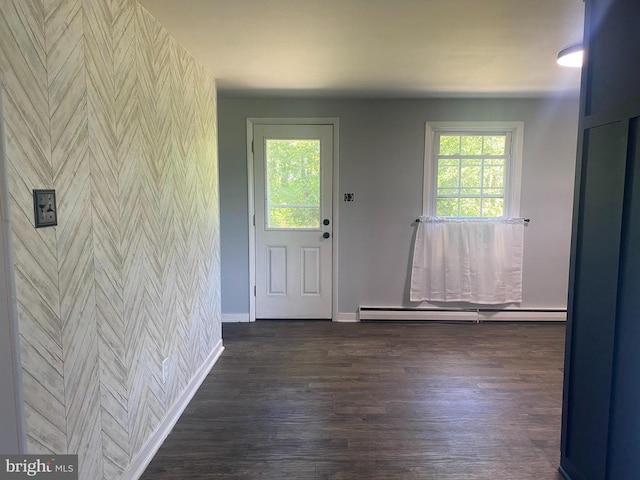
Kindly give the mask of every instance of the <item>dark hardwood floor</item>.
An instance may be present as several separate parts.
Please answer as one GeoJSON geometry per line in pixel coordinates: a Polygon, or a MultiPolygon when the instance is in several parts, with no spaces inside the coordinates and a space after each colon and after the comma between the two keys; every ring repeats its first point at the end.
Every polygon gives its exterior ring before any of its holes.
{"type": "Polygon", "coordinates": [[[235,479],[313,479],[558,480],[564,324],[489,324],[377,323],[346,324],[296,321],[263,321],[250,324],[225,324],[223,333],[226,350],[141,478],[146,480],[235,479]]]}

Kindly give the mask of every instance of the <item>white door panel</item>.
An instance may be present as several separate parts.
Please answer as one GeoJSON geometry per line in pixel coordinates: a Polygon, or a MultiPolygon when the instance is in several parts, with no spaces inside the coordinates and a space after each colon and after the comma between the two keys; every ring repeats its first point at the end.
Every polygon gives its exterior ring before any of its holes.
{"type": "Polygon", "coordinates": [[[332,244],[332,201],[333,127],[329,125],[255,125],[254,130],[254,172],[256,247],[256,318],[331,318],[332,244]]]}
{"type": "Polygon", "coordinates": [[[321,274],[320,261],[320,247],[301,247],[301,275],[302,295],[320,295],[320,278],[321,274]]]}
{"type": "Polygon", "coordinates": [[[287,246],[267,246],[267,254],[268,258],[267,273],[268,277],[267,288],[267,295],[287,295],[287,278],[286,274],[287,270],[287,246]]]}

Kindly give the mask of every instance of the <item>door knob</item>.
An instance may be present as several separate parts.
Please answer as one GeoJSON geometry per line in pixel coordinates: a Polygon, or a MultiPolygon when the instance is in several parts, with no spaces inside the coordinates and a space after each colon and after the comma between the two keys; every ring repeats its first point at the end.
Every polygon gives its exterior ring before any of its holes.
{"type": "Polygon", "coordinates": [[[323,221],[323,225],[327,226],[328,225],[330,224],[330,220],[328,219],[324,219],[323,221]]]}
{"type": "Polygon", "coordinates": [[[323,234],[323,238],[327,239],[328,238],[331,236],[329,232],[324,232],[323,234]]]}

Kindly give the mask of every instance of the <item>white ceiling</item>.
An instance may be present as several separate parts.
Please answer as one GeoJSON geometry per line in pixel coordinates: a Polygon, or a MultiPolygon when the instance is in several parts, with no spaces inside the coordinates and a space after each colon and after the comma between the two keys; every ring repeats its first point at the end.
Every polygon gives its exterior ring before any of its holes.
{"type": "Polygon", "coordinates": [[[194,57],[216,77],[220,95],[287,95],[377,97],[477,96],[510,96],[521,97],[578,93],[580,70],[560,67],[555,63],[557,51],[582,39],[584,0],[139,0],[194,57]]]}

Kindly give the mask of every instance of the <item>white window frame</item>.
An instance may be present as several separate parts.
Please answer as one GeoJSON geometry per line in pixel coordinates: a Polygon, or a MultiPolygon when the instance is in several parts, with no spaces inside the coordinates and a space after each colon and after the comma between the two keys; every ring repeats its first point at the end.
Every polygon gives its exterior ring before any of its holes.
{"type": "MultiPolygon", "coordinates": [[[[504,217],[509,218],[518,217],[520,213],[520,205],[522,170],[524,122],[496,122],[488,121],[468,122],[426,122],[422,216],[435,216],[436,212],[437,180],[437,167],[435,159],[438,147],[435,142],[435,136],[436,132],[441,134],[449,132],[483,134],[500,133],[509,132],[511,136],[511,145],[510,160],[505,170],[505,174],[504,217]]],[[[474,217],[458,217],[462,218],[476,218],[474,217]]]]}

